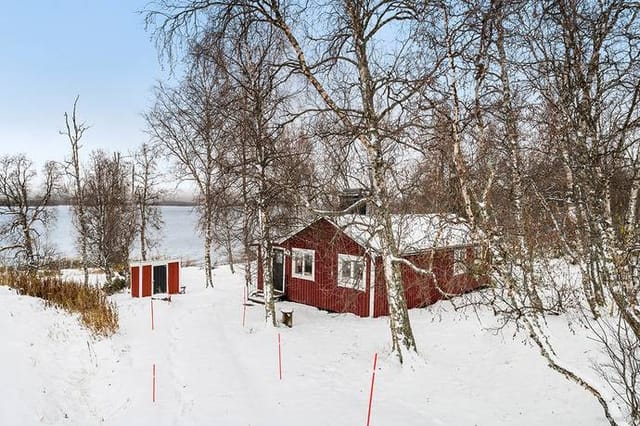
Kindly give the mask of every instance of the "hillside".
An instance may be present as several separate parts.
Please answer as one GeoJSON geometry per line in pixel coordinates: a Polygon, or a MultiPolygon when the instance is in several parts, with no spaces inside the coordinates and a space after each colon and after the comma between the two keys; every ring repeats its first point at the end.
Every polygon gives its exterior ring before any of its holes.
{"type": "MultiPolygon", "coordinates": [[[[94,341],[72,316],[44,307],[39,300],[17,295],[7,287],[0,287],[0,329],[3,340],[0,350],[2,387],[0,391],[0,425],[58,424],[63,425],[365,425],[373,358],[379,352],[371,425],[605,425],[599,404],[586,393],[547,368],[537,353],[509,328],[497,333],[483,328],[496,325],[489,312],[454,312],[448,301],[410,312],[421,356],[402,369],[389,356],[387,319],[363,319],[350,315],[331,314],[309,307],[285,302],[279,305],[294,308],[294,328],[267,329],[263,325],[263,306],[248,306],[245,328],[242,324],[242,276],[231,275],[226,266],[215,270],[216,289],[202,289],[203,272],[196,268],[184,268],[183,282],[187,284],[187,294],[174,296],[171,303],[154,301],[154,331],[151,327],[149,299],[133,299],[125,293],[113,297],[120,309],[121,331],[110,339],[94,341]],[[278,376],[277,332],[281,335],[283,364],[282,381],[278,376]],[[157,368],[157,401],[152,403],[152,364],[157,368]]],[[[583,360],[595,355],[583,336],[573,334],[562,318],[549,319],[565,359],[583,360]]]]}

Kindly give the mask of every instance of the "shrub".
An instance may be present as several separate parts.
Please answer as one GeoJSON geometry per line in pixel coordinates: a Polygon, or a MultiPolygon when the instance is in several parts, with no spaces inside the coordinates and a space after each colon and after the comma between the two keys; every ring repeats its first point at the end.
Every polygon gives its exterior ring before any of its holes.
{"type": "Polygon", "coordinates": [[[103,287],[103,291],[108,295],[114,294],[128,288],[128,282],[126,278],[119,276],[115,276],[111,281],[106,283],[103,287]]]}
{"type": "Polygon", "coordinates": [[[64,280],[59,277],[51,276],[40,277],[36,274],[6,269],[0,273],[0,282],[6,284],[15,289],[21,294],[40,298],[45,301],[45,306],[52,306],[63,309],[72,313],[79,313],[81,321],[94,335],[109,337],[118,330],[118,314],[116,305],[109,301],[105,292],[99,288],[64,280]]]}

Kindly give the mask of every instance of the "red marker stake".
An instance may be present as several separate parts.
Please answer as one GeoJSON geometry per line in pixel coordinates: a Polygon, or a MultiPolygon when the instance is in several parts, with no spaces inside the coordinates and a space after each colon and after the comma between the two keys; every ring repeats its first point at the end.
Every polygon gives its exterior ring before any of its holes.
{"type": "Polygon", "coordinates": [[[154,316],[153,303],[153,299],[151,299],[151,329],[154,330],[154,316]]]}
{"type": "Polygon", "coordinates": [[[375,374],[377,362],[377,353],[375,353],[374,357],[373,370],[371,384],[369,402],[368,409],[367,422],[367,426],[371,425],[370,424],[371,411],[374,386],[375,378],[375,374]]]}
{"type": "Polygon", "coordinates": [[[152,375],[152,402],[154,402],[155,404],[156,396],[156,366],[154,362],[153,366],[152,375]]]}
{"type": "Polygon", "coordinates": [[[278,347],[279,365],[279,379],[282,380],[282,365],[281,346],[281,340],[280,333],[278,333],[278,347]]]}

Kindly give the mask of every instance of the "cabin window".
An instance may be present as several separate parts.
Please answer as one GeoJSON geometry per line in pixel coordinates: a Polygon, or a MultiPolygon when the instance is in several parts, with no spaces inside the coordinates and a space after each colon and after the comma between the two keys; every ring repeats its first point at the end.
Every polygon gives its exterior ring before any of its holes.
{"type": "Polygon", "coordinates": [[[365,263],[363,257],[350,255],[338,254],[338,286],[364,291],[366,290],[365,279],[365,263]]]}
{"type": "Polygon", "coordinates": [[[466,258],[465,260],[466,248],[462,248],[458,249],[454,249],[453,276],[463,274],[466,272],[466,258]]]}
{"type": "Polygon", "coordinates": [[[486,258],[487,254],[486,253],[486,247],[478,245],[474,247],[474,254],[473,263],[476,267],[482,264],[486,258]]]}
{"type": "Polygon", "coordinates": [[[292,248],[292,277],[314,281],[315,257],[315,250],[292,248]]]}

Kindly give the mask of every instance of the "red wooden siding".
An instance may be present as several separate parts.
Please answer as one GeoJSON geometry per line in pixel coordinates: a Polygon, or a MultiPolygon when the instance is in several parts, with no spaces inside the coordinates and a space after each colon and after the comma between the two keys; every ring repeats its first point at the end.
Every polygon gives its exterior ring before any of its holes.
{"type": "Polygon", "coordinates": [[[142,268],[142,292],[141,296],[143,297],[152,296],[152,265],[144,265],[142,268]]]}
{"type": "MultiPolygon", "coordinates": [[[[369,312],[368,299],[368,288],[366,292],[337,286],[338,267],[337,262],[338,254],[346,254],[358,256],[364,256],[364,249],[327,221],[321,219],[286,241],[281,245],[287,249],[287,255],[285,259],[285,291],[288,300],[314,306],[334,312],[349,312],[362,316],[368,316],[369,312]],[[314,281],[292,277],[291,248],[315,250],[314,275],[314,281]]],[[[365,278],[368,287],[369,280],[370,268],[367,256],[365,278]]]]}
{"type": "Polygon", "coordinates": [[[138,266],[134,266],[132,267],[131,268],[131,293],[132,297],[140,297],[139,291],[140,277],[140,267],[138,266]]]}
{"type": "Polygon", "coordinates": [[[383,316],[388,314],[388,306],[386,292],[384,273],[381,258],[377,257],[375,263],[375,278],[374,307],[374,311],[373,316],[376,317],[383,316]]]}
{"type": "MultiPolygon", "coordinates": [[[[372,268],[372,258],[366,255],[362,247],[327,220],[321,218],[279,245],[285,249],[285,295],[288,300],[336,312],[349,312],[361,316],[370,316],[369,298],[372,268]],[[338,286],[338,254],[344,254],[364,257],[366,264],[366,292],[338,286]],[[294,278],[292,274],[292,248],[311,250],[315,252],[313,280],[294,278]]],[[[406,265],[401,265],[403,284],[408,308],[423,307],[434,303],[450,294],[459,294],[476,288],[487,281],[474,279],[470,274],[453,275],[454,248],[444,248],[405,257],[419,268],[433,271],[435,277],[429,274],[423,274],[406,265]]],[[[373,317],[389,315],[384,274],[381,257],[376,257],[375,262],[375,291],[373,305],[373,317]]],[[[465,247],[467,264],[472,264],[475,251],[473,247],[465,247]]],[[[262,289],[261,254],[258,250],[258,289],[262,289]]]]}
{"type": "MultiPolygon", "coordinates": [[[[431,276],[420,273],[405,265],[401,265],[401,270],[408,309],[427,306],[441,299],[448,298],[447,294],[460,294],[477,288],[482,284],[481,280],[474,279],[470,274],[461,274],[453,277],[453,265],[454,249],[440,249],[433,252],[426,252],[405,257],[419,268],[428,270],[432,268],[437,282],[431,276]]],[[[379,258],[376,263],[376,283],[374,317],[388,315],[388,306],[386,292],[385,279],[382,269],[382,262],[379,258]]],[[[468,264],[473,263],[474,247],[463,248],[466,252],[466,260],[468,264]]]]}
{"type": "Polygon", "coordinates": [[[167,265],[168,284],[167,282],[168,290],[168,294],[175,294],[179,293],[179,276],[180,266],[178,262],[172,262],[167,265]]]}

